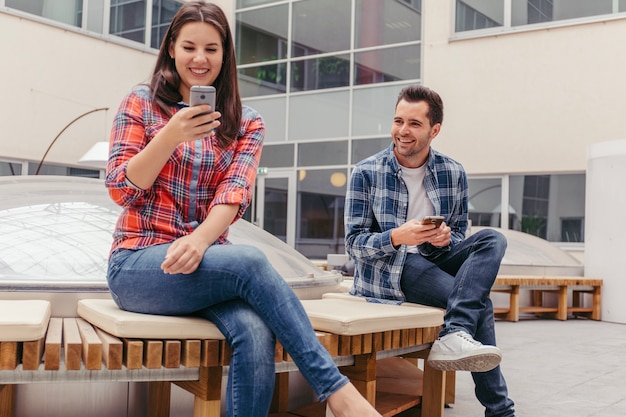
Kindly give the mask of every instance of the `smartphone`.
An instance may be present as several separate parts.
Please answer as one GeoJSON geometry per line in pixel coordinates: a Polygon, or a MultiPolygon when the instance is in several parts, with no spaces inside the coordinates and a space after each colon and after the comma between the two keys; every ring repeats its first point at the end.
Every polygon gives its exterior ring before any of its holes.
{"type": "Polygon", "coordinates": [[[443,223],[444,217],[442,216],[424,216],[424,217],[421,222],[423,224],[435,224],[437,228],[438,227],[443,223]]]}
{"type": "Polygon", "coordinates": [[[190,90],[190,106],[194,106],[202,104],[209,104],[211,107],[211,111],[215,111],[216,91],[215,87],[211,86],[192,86],[190,90]]]}

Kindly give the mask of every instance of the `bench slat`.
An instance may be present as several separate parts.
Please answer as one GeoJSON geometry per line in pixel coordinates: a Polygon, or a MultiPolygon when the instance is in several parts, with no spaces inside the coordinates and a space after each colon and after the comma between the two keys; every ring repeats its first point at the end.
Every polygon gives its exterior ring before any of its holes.
{"type": "Polygon", "coordinates": [[[123,359],[123,342],[118,338],[96,327],[95,331],[102,343],[102,359],[107,369],[114,370],[122,369],[123,359]]]}
{"type": "Polygon", "coordinates": [[[34,341],[23,342],[22,364],[23,370],[34,370],[38,369],[41,362],[42,354],[43,354],[44,338],[34,341]]]}
{"type": "Polygon", "coordinates": [[[63,319],[59,318],[51,318],[49,321],[45,344],[44,355],[44,370],[57,370],[60,368],[61,358],[62,331],[63,319]]]}
{"type": "Polygon", "coordinates": [[[0,370],[8,370],[15,369],[18,364],[19,353],[20,346],[18,342],[0,342],[0,370]]]}
{"type": "Polygon", "coordinates": [[[81,370],[82,348],[82,343],[77,323],[75,318],[63,318],[63,334],[65,357],[65,361],[66,369],[71,370],[81,370]]]}
{"type": "Polygon", "coordinates": [[[201,358],[201,340],[183,340],[182,343],[182,353],[181,364],[188,368],[196,368],[200,366],[201,358]]]}
{"type": "Polygon", "coordinates": [[[123,349],[124,365],[129,369],[141,369],[143,365],[143,354],[144,350],[143,345],[143,341],[137,339],[133,339],[123,338],[123,349]]]}
{"type": "Polygon", "coordinates": [[[102,342],[91,325],[82,318],[77,318],[76,320],[82,343],[83,349],[83,359],[85,366],[88,370],[99,370],[102,366],[102,342]]]}

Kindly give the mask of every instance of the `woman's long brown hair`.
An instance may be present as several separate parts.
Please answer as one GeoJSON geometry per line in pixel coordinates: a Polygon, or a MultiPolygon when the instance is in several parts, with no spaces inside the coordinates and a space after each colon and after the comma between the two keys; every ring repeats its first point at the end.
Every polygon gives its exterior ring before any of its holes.
{"type": "Polygon", "coordinates": [[[216,5],[201,1],[185,2],[174,17],[165,35],[160,48],[150,85],[154,102],[163,112],[171,116],[170,106],[181,101],[182,97],[179,91],[180,77],[175,67],[175,61],[169,57],[170,46],[176,41],[182,27],[186,24],[192,22],[203,22],[212,25],[219,33],[222,41],[224,61],[219,75],[213,84],[216,89],[216,109],[221,112],[220,126],[216,130],[218,141],[223,148],[228,147],[237,137],[241,122],[242,112],[241,100],[238,87],[238,80],[234,45],[228,21],[222,10],[216,5]]]}

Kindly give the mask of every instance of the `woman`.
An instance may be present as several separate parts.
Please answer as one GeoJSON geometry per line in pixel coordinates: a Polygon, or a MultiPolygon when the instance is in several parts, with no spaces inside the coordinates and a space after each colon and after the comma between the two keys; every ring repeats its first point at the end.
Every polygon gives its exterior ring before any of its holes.
{"type": "Polygon", "coordinates": [[[124,208],[116,226],[107,277],[112,296],[121,309],[138,312],[165,315],[198,315],[213,321],[225,336],[232,350],[227,391],[226,411],[229,416],[266,416],[271,402],[274,380],[274,350],[277,337],[290,354],[321,401],[326,401],[336,416],[380,416],[337,369],[327,351],[321,346],[297,297],[260,251],[254,247],[228,244],[228,226],[242,216],[249,203],[261,152],[265,128],[261,117],[252,108],[242,107],[238,90],[235,54],[229,24],[220,7],[204,2],[184,3],[174,18],[163,40],[150,84],[135,87],[124,99],[115,118],[111,136],[111,150],[107,168],[106,185],[113,200],[124,208]],[[207,105],[188,106],[191,85],[213,85],[217,92],[216,110],[207,105]]]}

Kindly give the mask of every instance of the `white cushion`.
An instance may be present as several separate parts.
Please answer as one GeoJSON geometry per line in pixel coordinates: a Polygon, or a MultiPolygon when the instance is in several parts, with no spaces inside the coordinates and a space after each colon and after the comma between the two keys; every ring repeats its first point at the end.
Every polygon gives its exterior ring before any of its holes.
{"type": "MultiPolygon", "coordinates": [[[[339,292],[335,293],[331,292],[332,293],[327,293],[323,294],[322,298],[331,298],[340,299],[359,302],[367,302],[367,299],[364,297],[352,295],[348,293],[343,292],[339,292]]],[[[406,307],[429,308],[437,308],[414,303],[406,302],[401,302],[400,306],[406,307]]],[[[443,309],[440,310],[444,311],[443,309]]]]}
{"type": "Polygon", "coordinates": [[[407,308],[402,306],[365,302],[357,302],[350,300],[334,298],[324,298],[320,300],[301,300],[313,326],[316,330],[329,332],[342,335],[352,335],[372,333],[384,331],[414,328],[434,327],[443,324],[443,313],[441,309],[414,304],[415,308],[407,308]]]}
{"type": "Polygon", "coordinates": [[[0,300],[0,341],[7,342],[32,341],[42,339],[46,333],[51,313],[50,302],[45,300],[0,300]]]}
{"type": "Polygon", "coordinates": [[[166,316],[135,313],[122,310],[110,299],[84,299],[78,301],[77,311],[78,315],[95,326],[115,336],[129,338],[164,339],[224,339],[223,335],[211,321],[198,317],[166,316]]]}

